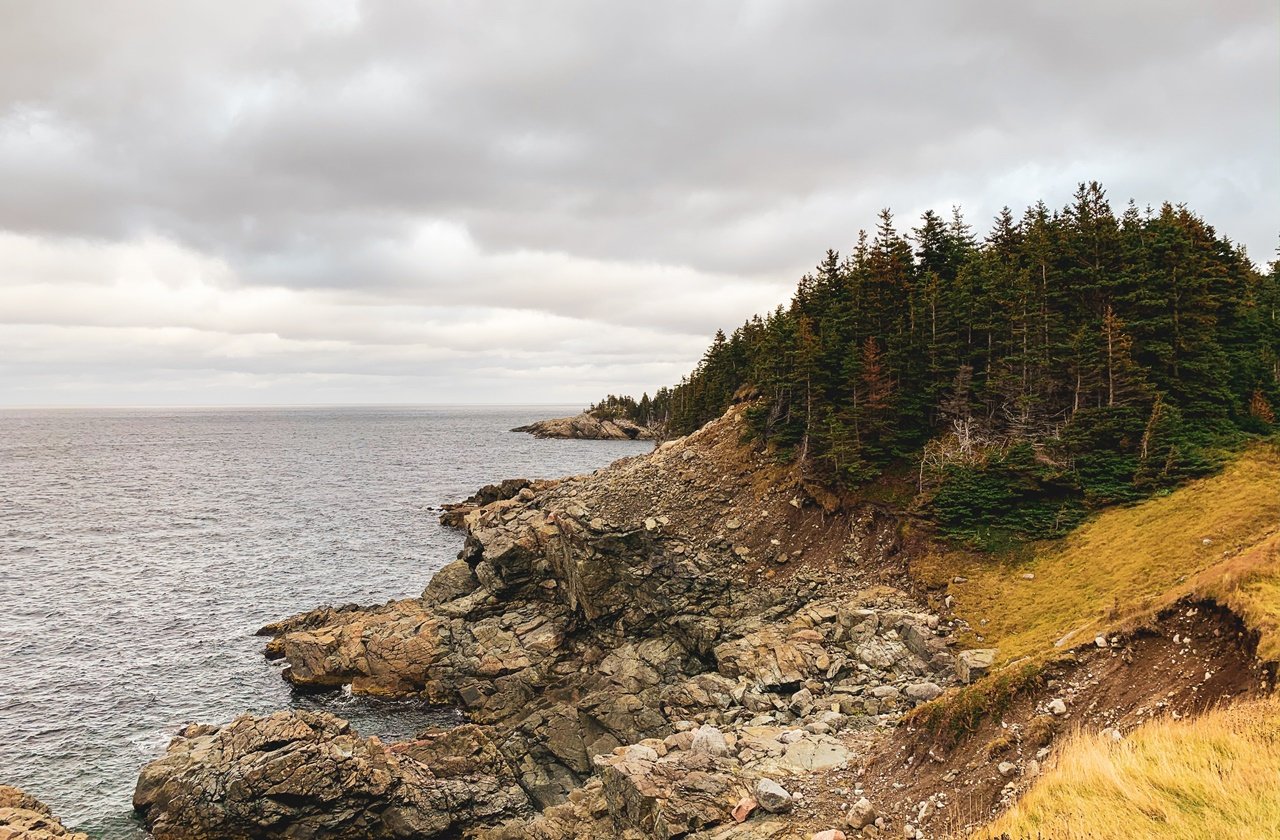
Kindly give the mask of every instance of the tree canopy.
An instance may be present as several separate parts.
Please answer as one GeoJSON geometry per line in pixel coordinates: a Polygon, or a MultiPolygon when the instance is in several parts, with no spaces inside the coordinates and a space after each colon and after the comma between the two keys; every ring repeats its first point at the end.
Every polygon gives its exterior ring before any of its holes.
{"type": "Polygon", "coordinates": [[[1023,500],[1047,497],[1055,517],[1077,506],[1130,500],[1211,468],[1213,447],[1243,433],[1268,431],[1280,405],[1280,289],[1275,262],[1261,272],[1241,249],[1182,204],[1140,209],[1131,202],[1117,217],[1100,184],[1080,184],[1070,204],[1056,212],[1040,201],[1017,216],[1005,207],[980,240],[956,209],[946,218],[930,210],[909,233],[901,233],[890,210],[881,211],[873,234],[862,232],[848,255],[829,250],[813,271],[801,278],[789,305],[749,320],[730,334],[719,332],[694,370],[675,386],[645,400],[645,423],[664,424],[670,434],[685,434],[722,413],[742,393],[757,395],[748,415],[753,435],[784,458],[799,459],[811,478],[844,487],[868,480],[895,462],[919,463],[921,485],[932,484],[939,519],[988,515],[962,502],[983,494],[983,483],[1023,500]]]}

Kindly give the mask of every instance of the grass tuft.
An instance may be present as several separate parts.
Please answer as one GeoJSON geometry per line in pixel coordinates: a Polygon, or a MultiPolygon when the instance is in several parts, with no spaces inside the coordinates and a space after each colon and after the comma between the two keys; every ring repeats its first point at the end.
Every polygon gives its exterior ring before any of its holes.
{"type": "Polygon", "coordinates": [[[905,719],[909,725],[917,726],[931,733],[945,745],[952,746],[976,730],[985,718],[1002,714],[1018,696],[1041,685],[1043,681],[1043,668],[1040,662],[1026,661],[1006,667],[972,684],[946,694],[909,712],[905,719]]]}

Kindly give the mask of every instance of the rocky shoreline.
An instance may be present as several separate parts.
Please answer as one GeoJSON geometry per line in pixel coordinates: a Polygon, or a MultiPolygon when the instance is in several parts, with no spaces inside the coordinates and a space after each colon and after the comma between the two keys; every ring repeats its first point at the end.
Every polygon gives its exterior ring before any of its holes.
{"type": "Polygon", "coordinates": [[[321,608],[266,627],[268,655],[286,660],[285,678],[304,691],[350,687],[354,693],[455,705],[466,711],[470,741],[453,763],[468,767],[471,801],[447,792],[450,737],[436,733],[391,748],[358,736],[341,721],[299,713],[240,719],[220,729],[193,726],[176,738],[167,756],[142,771],[136,803],[160,840],[173,825],[184,825],[185,837],[271,837],[290,824],[321,825],[327,812],[341,812],[344,837],[440,836],[452,830],[476,837],[697,837],[726,826],[738,837],[772,837],[796,823],[792,777],[852,764],[875,733],[958,679],[947,623],[890,580],[903,545],[896,520],[873,507],[832,516],[741,441],[741,416],[734,411],[699,432],[590,475],[549,482],[498,484],[449,513],[469,534],[461,558],[438,572],[422,596],[368,608],[321,608]],[[289,769],[297,766],[320,767],[317,780],[289,769]],[[334,770],[321,758],[337,753],[347,757],[334,770]],[[352,789],[350,802],[333,785],[334,777],[352,789]]]}
{"type": "Polygon", "coordinates": [[[18,788],[0,784],[0,840],[89,840],[88,835],[68,830],[46,805],[18,788]]]}
{"type": "MultiPolygon", "coordinates": [[[[1132,645],[1154,669],[1175,668],[1179,651],[1139,639],[1089,645],[1009,706],[1022,716],[988,738],[1003,750],[945,743],[901,725],[904,715],[953,688],[980,680],[997,659],[993,650],[959,650],[955,636],[968,625],[919,593],[906,564],[932,547],[904,518],[877,504],[826,506],[806,492],[804,480],[743,443],[740,406],[698,432],[586,476],[544,482],[510,481],[487,487],[441,517],[468,533],[460,558],[439,571],[420,596],[371,607],[323,607],[264,627],[268,656],[285,660],[284,678],[300,690],[334,690],[456,706],[469,723],[388,746],[330,715],[295,711],[241,718],[221,727],[191,725],[140,776],[134,802],[158,840],[287,837],[662,840],[836,840],[848,836],[934,837],[981,823],[1038,773],[1060,719],[1069,719],[1077,702],[1116,727],[1132,725],[1151,699],[1141,689],[1101,705],[1095,699],[1131,683],[1132,645]]],[[[1189,710],[1257,684],[1250,652],[1226,617],[1195,631],[1220,643],[1221,672],[1166,695],[1158,680],[1148,680],[1162,707],[1189,710]]]]}
{"type": "Polygon", "coordinates": [[[602,419],[588,412],[584,412],[576,416],[543,420],[512,429],[513,432],[527,433],[539,438],[602,440],[656,440],[660,437],[658,431],[651,427],[639,425],[625,418],[602,419]]]}

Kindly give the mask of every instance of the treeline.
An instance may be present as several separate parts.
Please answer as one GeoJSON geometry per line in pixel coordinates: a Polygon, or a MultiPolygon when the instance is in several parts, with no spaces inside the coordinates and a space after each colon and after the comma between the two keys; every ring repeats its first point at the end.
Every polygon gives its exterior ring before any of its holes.
{"type": "Polygon", "coordinates": [[[586,412],[602,420],[625,419],[645,427],[665,429],[669,426],[672,390],[664,387],[658,390],[652,399],[645,392],[639,401],[629,396],[609,395],[598,403],[592,404],[586,412]]]}
{"type": "Polygon", "coordinates": [[[859,483],[904,460],[918,465],[921,487],[933,487],[935,512],[943,520],[1002,523],[1000,510],[1026,519],[1012,524],[1030,530],[1066,524],[1081,504],[1126,501],[1212,468],[1215,450],[1236,435],[1271,429],[1280,400],[1280,290],[1275,263],[1261,274],[1239,248],[1182,205],[1141,210],[1131,203],[1117,218],[1100,184],[1081,184],[1070,205],[1056,212],[1039,202],[1017,217],[1006,207],[983,238],[975,234],[957,210],[948,219],[927,211],[909,235],[898,232],[891,212],[882,210],[874,234],[861,233],[847,257],[830,250],[813,272],[802,277],[790,305],[751,319],[727,336],[720,331],[694,371],[646,409],[674,434],[685,434],[718,415],[745,389],[759,398],[747,414],[754,434],[785,458],[800,458],[811,477],[839,486],[859,483]],[[1029,514],[1028,499],[1045,502],[1029,514]]]}

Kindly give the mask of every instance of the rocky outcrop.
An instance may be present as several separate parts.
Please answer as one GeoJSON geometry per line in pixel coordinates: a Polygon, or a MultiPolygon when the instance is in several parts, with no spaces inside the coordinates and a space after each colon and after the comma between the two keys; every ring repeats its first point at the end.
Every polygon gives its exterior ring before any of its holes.
{"type": "Polygon", "coordinates": [[[512,429],[513,432],[528,433],[540,438],[607,440],[654,440],[658,438],[658,431],[651,427],[642,426],[624,418],[602,419],[587,412],[575,416],[544,420],[512,429]]]}
{"type": "MultiPolygon", "coordinates": [[[[789,789],[786,777],[835,771],[847,765],[863,732],[934,696],[956,678],[947,625],[890,582],[903,544],[894,517],[873,506],[832,513],[808,497],[802,484],[742,443],[742,419],[737,409],[701,431],[590,475],[522,487],[465,511],[466,545],[458,561],[442,569],[422,596],[363,609],[323,608],[270,625],[268,653],[286,660],[285,678],[302,690],[350,688],[353,693],[457,705],[489,739],[523,791],[543,813],[494,829],[493,837],[674,837],[729,830],[739,837],[764,837],[796,813],[771,815],[752,795],[763,777],[789,789]]],[[[223,778],[202,768],[213,754],[178,740],[173,752],[140,781],[140,806],[161,815],[146,790],[179,779],[223,778]]],[[[235,787],[238,814],[270,794],[264,788],[235,787]]],[[[359,824],[368,836],[396,837],[372,815],[359,824]]],[[[335,738],[360,739],[321,729],[309,750],[335,738]]],[[[333,805],[341,813],[371,813],[359,795],[356,807],[333,805]]],[[[314,819],[311,804],[279,820],[314,819]]],[[[417,791],[421,774],[414,769],[401,788],[417,791]]],[[[221,737],[201,731],[185,741],[221,737]]]]}
{"type": "Polygon", "coordinates": [[[20,789],[6,785],[0,785],[0,840],[88,840],[88,835],[68,830],[48,807],[20,789]]]}
{"type": "Polygon", "coordinates": [[[135,790],[134,803],[157,840],[246,840],[277,837],[418,838],[454,836],[459,825],[471,826],[529,812],[528,800],[486,734],[472,725],[389,747],[374,738],[361,738],[340,718],[317,712],[279,712],[266,717],[242,716],[223,727],[189,726],[171,744],[165,757],[144,767],[135,790]]]}

